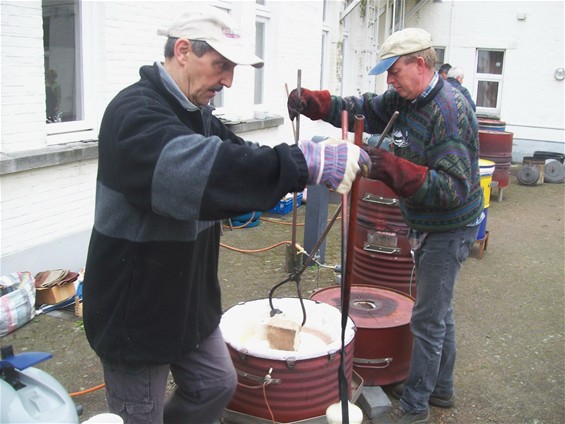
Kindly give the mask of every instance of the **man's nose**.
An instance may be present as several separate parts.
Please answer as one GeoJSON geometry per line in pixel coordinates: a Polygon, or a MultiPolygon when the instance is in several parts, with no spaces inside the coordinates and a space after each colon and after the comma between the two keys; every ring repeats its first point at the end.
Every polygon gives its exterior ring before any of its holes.
{"type": "Polygon", "coordinates": [[[225,75],[221,78],[220,83],[224,86],[228,88],[230,88],[232,84],[234,75],[234,71],[232,68],[230,71],[226,71],[225,75]]]}

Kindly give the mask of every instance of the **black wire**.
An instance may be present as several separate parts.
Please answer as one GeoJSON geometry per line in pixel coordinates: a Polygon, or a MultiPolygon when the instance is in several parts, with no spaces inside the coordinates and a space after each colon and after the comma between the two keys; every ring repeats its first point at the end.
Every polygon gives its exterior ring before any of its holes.
{"type": "Polygon", "coordinates": [[[300,303],[302,311],[303,316],[302,327],[305,323],[307,318],[306,315],[306,311],[301,291],[300,282],[300,278],[298,274],[292,273],[288,278],[272,287],[269,293],[269,303],[271,310],[271,314],[270,312],[271,318],[278,313],[283,313],[278,309],[274,308],[273,302],[272,300],[274,292],[280,287],[290,281],[295,281],[296,283],[297,293],[300,303]]]}
{"type": "Polygon", "coordinates": [[[288,278],[272,287],[269,293],[269,303],[271,310],[271,316],[273,316],[278,313],[279,313],[283,312],[279,310],[274,308],[272,300],[273,295],[275,290],[284,284],[292,280],[290,275],[289,278],[288,278]]]}

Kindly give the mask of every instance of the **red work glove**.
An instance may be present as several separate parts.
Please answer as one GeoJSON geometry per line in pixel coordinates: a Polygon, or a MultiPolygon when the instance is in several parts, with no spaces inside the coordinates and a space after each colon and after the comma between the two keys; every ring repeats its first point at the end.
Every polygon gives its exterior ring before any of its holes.
{"type": "Polygon", "coordinates": [[[329,91],[313,91],[306,89],[301,89],[301,94],[299,97],[295,88],[290,94],[288,98],[287,105],[289,116],[292,120],[300,114],[302,114],[313,120],[317,120],[322,119],[327,116],[330,110],[331,102],[331,97],[329,91]]]}
{"type": "Polygon", "coordinates": [[[418,165],[405,159],[400,158],[385,150],[371,146],[363,146],[363,149],[368,153],[372,163],[368,178],[380,180],[392,189],[395,193],[404,198],[412,196],[420,187],[424,181],[427,175],[428,168],[425,166],[418,165]]]}

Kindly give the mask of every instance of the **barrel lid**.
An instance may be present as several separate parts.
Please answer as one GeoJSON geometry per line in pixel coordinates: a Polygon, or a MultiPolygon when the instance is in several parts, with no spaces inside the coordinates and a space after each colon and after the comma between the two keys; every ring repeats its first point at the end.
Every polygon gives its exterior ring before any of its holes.
{"type": "MultiPolygon", "coordinates": [[[[392,328],[404,325],[409,324],[411,318],[414,301],[411,297],[396,291],[378,287],[365,285],[351,285],[349,315],[358,328],[392,328]]],[[[319,290],[312,295],[310,299],[330,304],[337,307],[341,307],[341,287],[337,286],[319,290]]]]}
{"type": "Polygon", "coordinates": [[[540,176],[540,171],[537,167],[528,165],[524,165],[519,171],[517,175],[517,178],[520,183],[524,185],[534,185],[538,180],[540,176]]]}
{"type": "Polygon", "coordinates": [[[488,129],[483,128],[479,128],[479,138],[480,138],[482,134],[490,135],[495,136],[499,136],[503,138],[513,134],[513,132],[505,131],[490,130],[488,129]]]}
{"type": "Polygon", "coordinates": [[[534,151],[533,156],[534,158],[551,159],[555,159],[561,162],[562,163],[564,163],[565,159],[565,154],[557,152],[543,151],[534,151]]]}
{"type": "Polygon", "coordinates": [[[544,169],[544,181],[551,183],[562,183],[565,179],[565,167],[559,160],[551,159],[546,161],[544,169]]]}
{"type": "Polygon", "coordinates": [[[496,168],[496,163],[492,161],[484,159],[479,159],[480,175],[483,176],[492,176],[496,168]]]}
{"type": "Polygon", "coordinates": [[[507,122],[503,121],[492,119],[478,117],[477,120],[480,124],[488,124],[505,125],[506,123],[507,122]]]}

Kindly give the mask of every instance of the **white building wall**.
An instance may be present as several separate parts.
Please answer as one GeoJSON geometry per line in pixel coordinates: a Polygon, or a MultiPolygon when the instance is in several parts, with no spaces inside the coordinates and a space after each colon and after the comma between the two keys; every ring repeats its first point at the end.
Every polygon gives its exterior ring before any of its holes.
{"type": "Polygon", "coordinates": [[[78,271],[84,264],[86,255],[88,235],[93,223],[96,167],[96,161],[92,160],[66,165],[56,166],[2,176],[1,222],[0,249],[2,253],[1,274],[17,271],[29,271],[35,273],[46,269],[69,268],[78,271]],[[80,243],[65,243],[64,240],[80,240],[80,243]],[[65,249],[57,249],[53,245],[64,244],[65,249]]]}
{"type": "Polygon", "coordinates": [[[43,147],[45,139],[45,99],[43,53],[43,33],[41,1],[3,1],[1,7],[1,38],[0,42],[1,60],[1,113],[0,148],[2,152],[22,150],[43,147]]]}
{"type": "MultiPolygon", "coordinates": [[[[50,268],[69,268],[77,270],[84,266],[94,211],[96,162],[92,160],[1,175],[0,224],[1,274],[26,270],[37,272],[50,268]]],[[[90,90],[86,100],[91,108],[89,119],[93,129],[81,135],[86,139],[95,138],[102,115],[107,104],[119,91],[139,79],[139,67],[163,60],[165,37],[156,35],[157,28],[165,28],[183,12],[185,3],[176,1],[158,2],[103,1],[99,2],[82,2],[85,45],[86,88],[90,90]]],[[[1,98],[2,105],[1,146],[2,154],[17,155],[25,151],[43,149],[52,144],[72,141],[66,134],[48,135],[45,117],[42,14],[41,1],[3,1],[1,8],[2,25],[1,32],[2,63],[1,98]]],[[[285,82],[291,91],[296,86],[298,69],[302,70],[302,86],[314,89],[319,87],[322,2],[269,2],[269,35],[266,60],[266,104],[269,113],[285,117],[285,123],[280,127],[240,134],[246,139],[269,145],[275,145],[282,142],[294,143],[293,130],[287,115],[285,82]]],[[[250,93],[254,78],[253,67],[237,67],[233,86],[225,91],[226,111],[246,119],[254,115],[253,97],[250,93]]],[[[325,123],[315,123],[303,116],[300,127],[302,139],[316,135],[339,135],[339,131],[325,123]]],[[[217,2],[228,9],[236,19],[242,19],[256,2],[227,2],[217,2]]],[[[255,23],[248,15],[244,35],[254,37],[255,23]]]]}
{"type": "MultiPolygon", "coordinates": [[[[506,123],[506,130],[513,133],[513,161],[521,163],[523,156],[531,156],[536,149],[565,153],[565,100],[564,81],[558,81],[553,76],[556,69],[564,66],[564,1],[465,1],[461,0],[436,2],[431,0],[396,2],[396,13],[404,17],[403,27],[421,27],[432,34],[434,45],[445,48],[445,62],[462,67],[465,72],[464,85],[475,99],[477,90],[476,65],[476,49],[505,49],[500,116],[495,116],[506,123]],[[402,12],[402,2],[405,6],[402,12]]],[[[359,44],[353,53],[365,57],[365,64],[377,62],[376,57],[368,59],[371,52],[362,47],[364,30],[370,38],[373,34],[379,34],[372,40],[373,48],[377,50],[390,33],[394,4],[389,0],[369,0],[360,3],[349,16],[350,38],[359,44]],[[372,21],[371,8],[376,10],[377,19],[372,21]],[[366,31],[373,23],[374,31],[366,31]],[[362,17],[364,7],[367,17],[362,17]]],[[[366,91],[367,87],[378,93],[387,89],[386,73],[378,76],[365,76],[361,58],[357,58],[348,66],[356,71],[344,75],[348,86],[357,88],[343,95],[352,95],[366,91]]]]}
{"type": "Polygon", "coordinates": [[[525,155],[531,156],[536,149],[565,153],[565,100],[564,81],[557,81],[553,76],[555,69],[564,66],[564,1],[495,1],[491,2],[461,1],[445,1],[441,3],[431,2],[407,21],[405,26],[419,26],[431,32],[435,44],[446,47],[445,61],[454,66],[461,66],[465,71],[464,86],[470,90],[472,97],[476,98],[477,82],[475,69],[476,63],[475,56],[477,48],[505,50],[500,119],[506,123],[506,130],[514,133],[513,160],[519,163],[525,155]]]}
{"type": "MultiPolygon", "coordinates": [[[[273,26],[265,64],[266,71],[270,77],[270,83],[267,87],[269,102],[269,112],[285,117],[285,124],[264,134],[257,132],[243,134],[244,138],[260,142],[269,145],[273,145],[282,142],[294,143],[294,134],[291,123],[288,117],[286,86],[290,92],[297,86],[299,69],[301,87],[313,90],[320,89],[321,40],[322,32],[322,2],[267,2],[272,10],[272,22],[273,26]]],[[[340,132],[328,124],[311,121],[308,117],[301,116],[300,120],[299,133],[301,139],[310,138],[315,135],[324,135],[339,136],[340,132]]]]}

